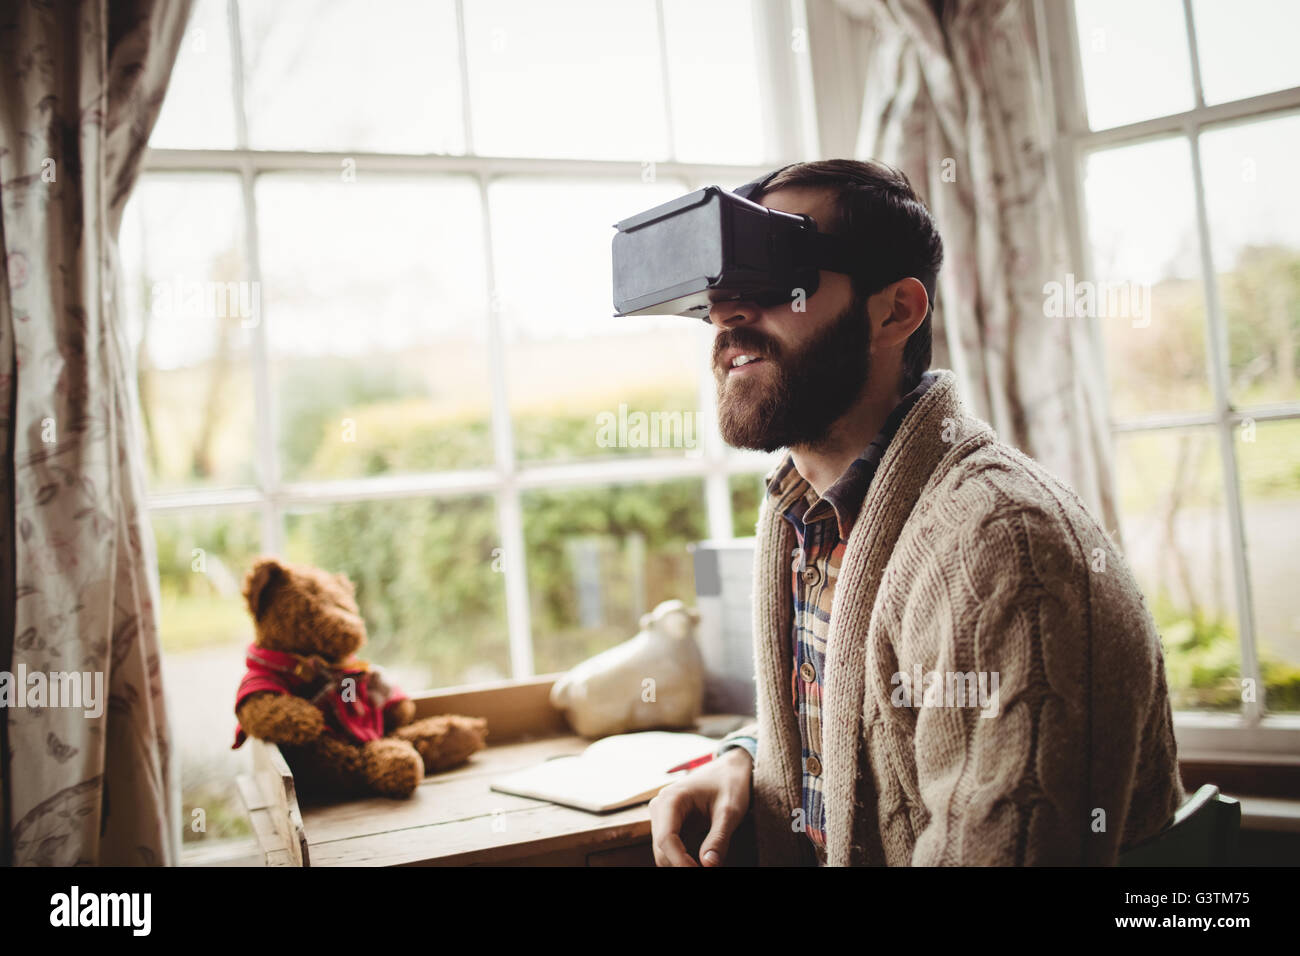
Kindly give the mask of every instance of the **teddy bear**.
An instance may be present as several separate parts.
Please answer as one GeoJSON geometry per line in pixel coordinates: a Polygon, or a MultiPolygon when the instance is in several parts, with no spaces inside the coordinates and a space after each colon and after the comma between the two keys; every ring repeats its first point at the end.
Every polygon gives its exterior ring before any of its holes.
{"type": "Polygon", "coordinates": [[[366,628],[356,602],[354,585],[346,576],[265,556],[255,561],[245,578],[242,592],[255,624],[255,642],[247,650],[247,670],[237,690],[235,749],[250,735],[279,745],[304,798],[380,796],[398,798],[410,797],[424,776],[462,764],[485,745],[487,730],[485,719],[446,714],[415,720],[415,703],[378,668],[353,656],[366,640],[366,628]]]}
{"type": "Polygon", "coordinates": [[[700,614],[679,600],[667,600],[640,618],[640,632],[630,639],[584,661],[553,683],[549,696],[552,706],[564,713],[575,733],[588,738],[657,728],[690,727],[703,710],[704,668],[702,656],[693,636],[700,614]]]}

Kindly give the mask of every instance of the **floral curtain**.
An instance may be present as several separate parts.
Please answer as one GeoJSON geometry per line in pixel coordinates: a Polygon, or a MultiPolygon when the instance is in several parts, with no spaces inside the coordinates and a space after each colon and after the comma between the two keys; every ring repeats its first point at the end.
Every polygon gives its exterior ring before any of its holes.
{"type": "Polygon", "coordinates": [[[934,365],[955,370],[964,399],[1007,440],[1069,482],[1108,530],[1119,528],[1113,495],[1104,380],[1086,318],[1047,318],[1044,306],[1044,284],[1064,281],[1072,268],[1060,197],[1052,166],[1053,126],[1037,52],[1036,31],[1031,0],[810,0],[807,11],[822,154],[876,159],[900,166],[922,193],[937,218],[946,249],[935,311],[934,365]]]}
{"type": "Polygon", "coordinates": [[[0,583],[0,799],[4,822],[0,861],[19,865],[168,864],[179,862],[179,794],[160,673],[157,569],[148,517],[132,362],[124,339],[116,236],[190,13],[190,0],[94,0],[55,2],[24,0],[0,6],[0,254],[6,265],[0,284],[0,583]]]}

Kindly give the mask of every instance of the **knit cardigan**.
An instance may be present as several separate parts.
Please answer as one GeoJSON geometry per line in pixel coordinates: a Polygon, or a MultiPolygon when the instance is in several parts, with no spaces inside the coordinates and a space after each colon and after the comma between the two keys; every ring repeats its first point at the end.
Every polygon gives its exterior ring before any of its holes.
{"type": "MultiPolygon", "coordinates": [[[[824,776],[828,865],[1070,865],[1115,863],[1120,850],[1160,830],[1183,801],[1161,644],[1144,599],[1125,560],[1073,491],[1031,459],[998,440],[989,425],[963,411],[951,371],[939,370],[938,379],[910,411],[886,451],[849,537],[834,596],[823,678],[821,762],[824,776]],[[921,695],[898,707],[899,676],[939,672],[997,674],[994,706],[924,706],[921,695]]],[[[801,827],[802,742],[790,694],[793,530],[766,498],[760,509],[755,560],[754,651],[758,713],[751,805],[761,865],[816,865],[814,852],[801,827]]]]}

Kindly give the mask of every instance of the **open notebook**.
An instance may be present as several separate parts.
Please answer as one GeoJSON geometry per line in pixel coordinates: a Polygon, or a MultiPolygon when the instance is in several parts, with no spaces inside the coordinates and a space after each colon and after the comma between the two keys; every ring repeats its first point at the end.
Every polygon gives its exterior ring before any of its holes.
{"type": "Polygon", "coordinates": [[[580,755],[557,757],[530,768],[492,780],[491,790],[542,800],[597,813],[621,809],[649,801],[664,787],[683,776],[684,772],[668,773],[668,768],[712,753],[720,743],[713,738],[686,732],[647,731],[606,737],[591,744],[580,755]]]}

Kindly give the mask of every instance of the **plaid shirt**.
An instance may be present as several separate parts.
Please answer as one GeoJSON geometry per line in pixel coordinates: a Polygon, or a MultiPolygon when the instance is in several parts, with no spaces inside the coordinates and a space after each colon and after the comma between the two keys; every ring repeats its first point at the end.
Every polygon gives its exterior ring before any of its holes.
{"type": "MultiPolygon", "coordinates": [[[[926,373],[917,387],[902,399],[887,419],[879,434],[836,482],[820,497],[796,469],[789,451],[765,480],[772,504],[793,526],[799,547],[792,563],[792,645],[794,649],[791,696],[802,739],[802,798],[804,827],[821,863],[825,863],[825,810],[823,801],[821,703],[824,664],[835,586],[847,541],[878,466],[892,438],[907,413],[935,379],[934,373],[926,373]]],[[[743,746],[756,757],[757,741],[743,730],[727,737],[719,753],[733,746],[743,746]]]]}

